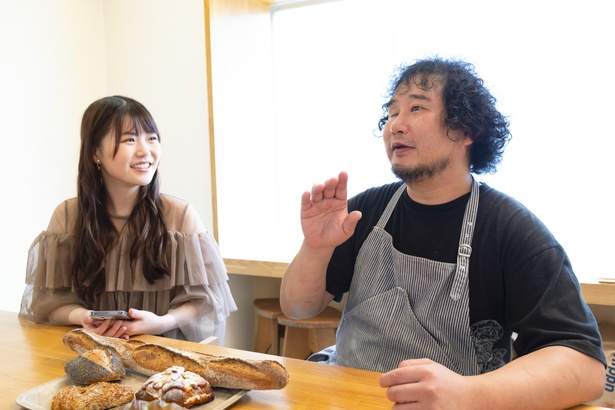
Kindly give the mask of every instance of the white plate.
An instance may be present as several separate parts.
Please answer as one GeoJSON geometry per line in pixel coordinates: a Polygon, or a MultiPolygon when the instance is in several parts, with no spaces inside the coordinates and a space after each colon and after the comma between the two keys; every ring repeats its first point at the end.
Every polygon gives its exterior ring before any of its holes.
{"type": "MultiPolygon", "coordinates": [[[[51,401],[56,392],[66,385],[71,385],[75,384],[69,376],[63,376],[37,386],[19,395],[16,400],[17,404],[30,410],[49,410],[51,407],[51,401]]],[[[214,400],[208,403],[194,406],[190,409],[207,410],[219,410],[226,409],[246,394],[248,390],[228,389],[213,387],[214,400]]],[[[128,385],[137,390],[147,381],[148,377],[132,371],[128,370],[126,376],[120,383],[123,385],[128,385]]]]}

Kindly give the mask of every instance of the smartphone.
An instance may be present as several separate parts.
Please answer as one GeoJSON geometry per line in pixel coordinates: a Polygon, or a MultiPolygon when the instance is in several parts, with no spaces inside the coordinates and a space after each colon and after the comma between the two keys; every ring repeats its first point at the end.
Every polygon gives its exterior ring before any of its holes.
{"type": "Polygon", "coordinates": [[[122,310],[111,310],[109,311],[92,311],[90,315],[91,318],[97,320],[104,320],[108,319],[119,320],[133,320],[133,318],[129,316],[127,312],[122,310]]]}

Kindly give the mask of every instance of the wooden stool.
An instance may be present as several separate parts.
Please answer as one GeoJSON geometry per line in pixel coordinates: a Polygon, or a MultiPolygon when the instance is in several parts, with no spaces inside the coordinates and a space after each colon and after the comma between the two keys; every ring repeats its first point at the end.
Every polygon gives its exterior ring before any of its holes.
{"type": "Polygon", "coordinates": [[[297,320],[291,319],[282,314],[277,318],[278,324],[285,326],[282,356],[302,359],[306,359],[311,353],[315,353],[336,343],[336,331],[339,325],[341,318],[341,312],[333,307],[327,307],[323,312],[312,318],[297,320]]]}
{"type": "Polygon", "coordinates": [[[257,316],[255,348],[256,352],[266,353],[271,346],[270,354],[279,355],[279,339],[280,335],[283,331],[278,323],[277,318],[282,315],[279,298],[262,298],[253,300],[253,305],[257,316]]]}

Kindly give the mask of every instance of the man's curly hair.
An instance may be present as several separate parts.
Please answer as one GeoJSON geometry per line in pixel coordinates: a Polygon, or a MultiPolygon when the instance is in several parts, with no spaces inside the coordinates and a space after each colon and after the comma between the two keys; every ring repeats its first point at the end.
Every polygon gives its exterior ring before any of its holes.
{"type": "MultiPolygon", "coordinates": [[[[496,100],[485,86],[483,80],[476,75],[473,65],[464,61],[435,58],[416,61],[413,65],[399,67],[398,74],[392,79],[386,95],[391,98],[400,86],[408,87],[413,84],[424,90],[428,90],[434,87],[440,87],[446,112],[445,122],[449,129],[462,131],[474,141],[470,147],[470,171],[477,174],[495,173],[503,155],[504,150],[511,137],[508,120],[496,108],[496,100]]],[[[388,110],[389,102],[382,105],[383,115],[378,124],[379,130],[382,131],[388,119],[388,110]]]]}

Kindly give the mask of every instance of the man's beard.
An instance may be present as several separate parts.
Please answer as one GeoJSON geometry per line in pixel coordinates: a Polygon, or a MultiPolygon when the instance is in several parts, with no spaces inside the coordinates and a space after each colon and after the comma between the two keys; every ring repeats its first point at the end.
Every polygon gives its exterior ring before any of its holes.
{"type": "Polygon", "coordinates": [[[392,173],[407,184],[420,182],[434,177],[441,174],[450,164],[450,158],[442,158],[430,164],[415,166],[417,167],[407,167],[400,165],[394,165],[391,167],[392,173]]]}

